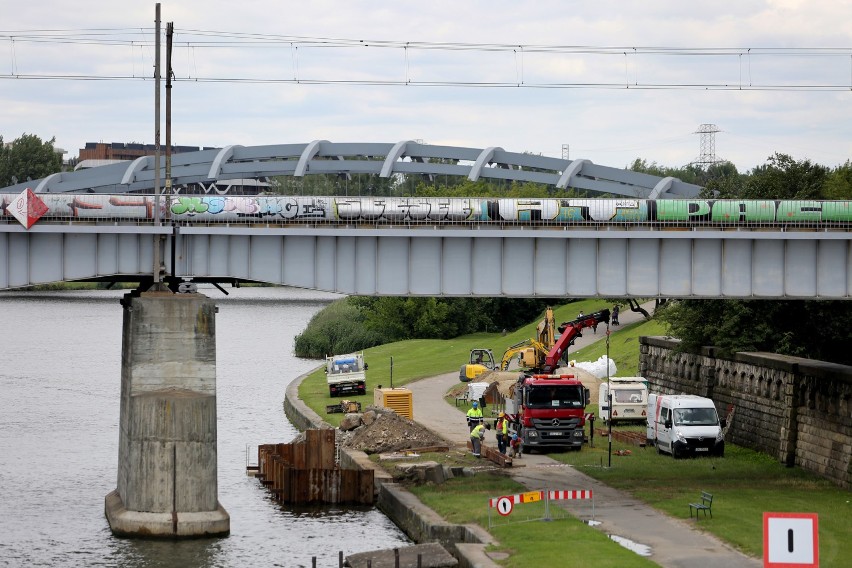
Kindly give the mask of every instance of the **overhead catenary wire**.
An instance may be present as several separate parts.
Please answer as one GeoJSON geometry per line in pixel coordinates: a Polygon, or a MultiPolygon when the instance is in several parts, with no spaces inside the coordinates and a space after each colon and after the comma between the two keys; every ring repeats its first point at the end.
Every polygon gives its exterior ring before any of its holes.
{"type": "MultiPolygon", "coordinates": [[[[794,74],[790,80],[768,80],[760,84],[752,81],[752,66],[755,57],[779,59],[852,57],[852,48],[822,47],[715,47],[551,45],[541,44],[441,42],[322,37],[186,29],[175,31],[181,35],[180,45],[192,54],[192,70],[174,80],[211,83],[394,86],[489,88],[570,89],[711,90],[800,91],[848,91],[852,86],[852,73],[849,80],[841,70],[835,82],[831,77],[797,83],[794,74]],[[325,49],[327,47],[346,51],[366,49],[403,50],[403,72],[395,78],[367,78],[347,79],[334,76],[334,68],[326,72],[333,76],[309,76],[300,69],[299,49],[325,49]],[[502,80],[450,79],[438,78],[420,79],[413,76],[412,51],[430,51],[511,54],[515,61],[513,77],[502,80]],[[208,64],[204,77],[199,74],[196,59],[197,50],[226,49],[242,52],[283,46],[291,51],[293,77],[277,77],[273,75],[254,77],[218,72],[208,64]],[[625,79],[583,80],[537,80],[525,73],[526,57],[532,54],[549,54],[571,56],[591,55],[624,58],[625,79]],[[638,65],[641,57],[696,57],[713,61],[719,58],[735,58],[738,71],[727,81],[705,80],[700,77],[701,69],[691,68],[693,80],[675,81],[654,78],[654,66],[643,64],[644,83],[638,81],[638,65]],[[744,78],[743,55],[746,59],[748,78],[744,78]],[[634,77],[630,77],[631,59],[634,77]]],[[[0,79],[79,81],[117,81],[150,79],[145,72],[137,74],[134,60],[130,75],[104,73],[30,72],[18,66],[18,52],[26,44],[50,44],[62,46],[131,46],[131,53],[138,47],[144,60],[146,49],[154,46],[153,29],[144,28],[122,29],[95,28],[70,30],[59,29],[0,31],[0,40],[7,39],[10,44],[10,74],[0,74],[0,79]]],[[[340,56],[340,74],[349,68],[349,53],[340,56]]],[[[386,63],[376,62],[371,74],[383,71],[386,63]]]]}

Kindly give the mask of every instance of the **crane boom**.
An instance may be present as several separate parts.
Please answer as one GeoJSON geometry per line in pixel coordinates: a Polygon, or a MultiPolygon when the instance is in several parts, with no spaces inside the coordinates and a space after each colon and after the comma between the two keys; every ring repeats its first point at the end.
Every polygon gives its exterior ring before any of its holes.
{"type": "Polygon", "coordinates": [[[551,373],[558,367],[559,363],[565,352],[573,343],[576,338],[580,336],[582,328],[592,327],[602,323],[609,323],[610,312],[607,308],[578,318],[568,322],[563,322],[558,328],[561,334],[545,357],[544,365],[541,371],[544,373],[551,373]]]}

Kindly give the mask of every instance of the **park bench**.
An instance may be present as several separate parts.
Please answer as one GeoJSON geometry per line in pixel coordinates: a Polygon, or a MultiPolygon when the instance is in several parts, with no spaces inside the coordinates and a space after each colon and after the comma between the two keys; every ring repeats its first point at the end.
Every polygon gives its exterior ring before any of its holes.
{"type": "Polygon", "coordinates": [[[690,517],[692,519],[692,513],[694,509],[696,518],[697,520],[699,511],[703,511],[706,518],[708,511],[712,519],[712,507],[713,495],[705,491],[701,492],[700,502],[694,503],[689,503],[690,517]]]}

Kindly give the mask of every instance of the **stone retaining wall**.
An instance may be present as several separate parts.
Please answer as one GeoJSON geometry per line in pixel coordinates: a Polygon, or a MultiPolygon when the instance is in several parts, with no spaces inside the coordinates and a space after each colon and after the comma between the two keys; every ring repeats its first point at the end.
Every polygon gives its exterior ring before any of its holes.
{"type": "Polygon", "coordinates": [[[699,354],[677,353],[678,340],[658,337],[640,337],[640,357],[639,374],[647,379],[650,391],[667,394],[695,394],[713,399],[721,416],[726,416],[733,407],[734,413],[727,441],[775,456],[789,466],[797,465],[826,477],[844,488],[852,488],[852,367],[769,353],[737,353],[732,360],[717,358],[713,347],[704,347],[699,354]]]}
{"type": "MultiPolygon", "coordinates": [[[[416,543],[439,542],[459,560],[459,568],[500,568],[484,554],[484,547],[491,541],[490,534],[476,526],[450,524],[400,485],[394,482],[392,477],[381,468],[377,468],[364,452],[341,448],[339,462],[340,468],[374,469],[374,480],[378,492],[377,507],[416,543]]],[[[292,381],[287,387],[283,404],[286,417],[300,430],[332,427],[298,397],[298,388],[307,373],[292,381]]]]}

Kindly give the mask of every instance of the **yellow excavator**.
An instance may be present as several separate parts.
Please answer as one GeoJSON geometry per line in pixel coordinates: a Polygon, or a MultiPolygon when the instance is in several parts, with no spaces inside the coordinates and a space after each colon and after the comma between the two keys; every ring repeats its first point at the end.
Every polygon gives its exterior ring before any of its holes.
{"type": "Polygon", "coordinates": [[[509,347],[503,354],[500,365],[501,370],[507,371],[512,360],[516,355],[518,358],[518,366],[525,368],[538,368],[556,341],[556,328],[553,309],[547,306],[543,319],[536,326],[536,337],[525,340],[509,347]]]}
{"type": "Polygon", "coordinates": [[[495,358],[491,349],[480,348],[470,349],[469,362],[461,366],[459,377],[460,382],[468,382],[476,378],[487,371],[497,369],[497,363],[495,358]]]}
{"type": "Polygon", "coordinates": [[[519,356],[519,366],[527,368],[537,368],[554,344],[556,339],[556,327],[552,307],[547,307],[543,318],[537,325],[535,338],[528,339],[511,346],[505,351],[499,364],[497,362],[491,350],[479,348],[470,350],[469,363],[461,366],[459,377],[461,382],[467,382],[474,379],[488,370],[508,370],[512,357],[519,356]]]}

